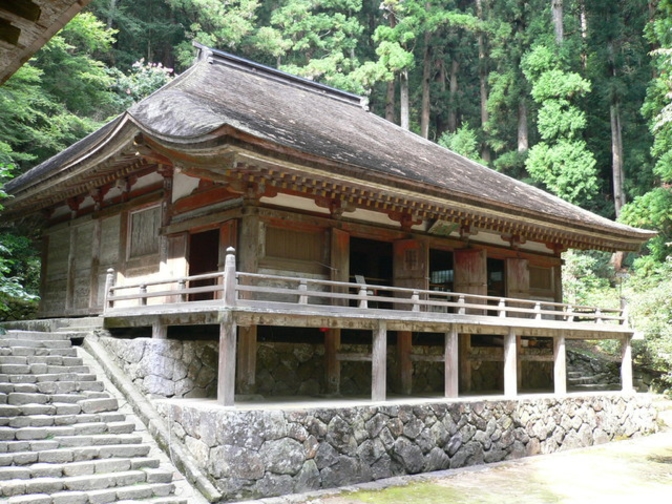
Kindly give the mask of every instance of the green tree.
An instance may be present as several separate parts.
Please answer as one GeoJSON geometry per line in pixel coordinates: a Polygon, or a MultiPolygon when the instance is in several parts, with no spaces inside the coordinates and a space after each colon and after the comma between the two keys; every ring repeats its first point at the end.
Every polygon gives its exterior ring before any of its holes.
{"type": "Polygon", "coordinates": [[[364,30],[357,16],[362,7],[361,0],[283,0],[274,5],[268,25],[259,27],[251,39],[255,48],[274,57],[278,68],[293,74],[320,81],[342,89],[359,92],[364,90],[353,73],[361,65],[356,53],[359,38],[364,30]]]}
{"type": "Polygon", "coordinates": [[[575,72],[565,71],[559,58],[554,51],[546,46],[538,46],[525,56],[522,63],[525,76],[532,84],[531,96],[539,106],[537,125],[541,141],[531,148],[526,163],[526,168],[533,179],[541,183],[553,193],[573,203],[586,206],[596,193],[597,187],[596,161],[582,136],[586,123],[585,113],[579,109],[576,100],[590,91],[590,83],[575,72]]]}
{"type": "Polygon", "coordinates": [[[655,71],[654,78],[650,81],[642,111],[649,122],[650,131],[654,139],[651,152],[654,159],[653,178],[649,186],[649,191],[636,197],[622,209],[620,220],[629,224],[658,231],[659,235],[647,244],[649,255],[639,260],[639,266],[644,270],[653,268],[655,263],[664,261],[672,251],[670,244],[672,240],[672,192],[670,184],[672,183],[672,70],[672,3],[668,0],[661,0],[657,5],[656,15],[648,23],[646,33],[647,39],[655,49],[652,54],[655,71]]]}
{"type": "MultiPolygon", "coordinates": [[[[38,298],[36,294],[39,277],[39,263],[31,243],[25,238],[9,233],[1,233],[0,238],[0,320],[6,320],[18,315],[32,316],[36,310],[38,298]],[[31,292],[25,287],[26,282],[30,282],[31,292]]],[[[12,170],[10,165],[0,163],[0,212],[3,208],[1,202],[8,196],[3,189],[4,182],[10,178],[12,170]]]]}

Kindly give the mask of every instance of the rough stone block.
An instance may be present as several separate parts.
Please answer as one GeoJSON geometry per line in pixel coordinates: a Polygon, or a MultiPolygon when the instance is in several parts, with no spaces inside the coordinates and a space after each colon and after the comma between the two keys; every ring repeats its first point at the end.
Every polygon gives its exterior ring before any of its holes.
{"type": "Polygon", "coordinates": [[[87,504],[89,501],[89,497],[86,492],[68,491],[63,492],[58,492],[52,495],[52,504],[87,504]]]}
{"type": "Polygon", "coordinates": [[[114,458],[110,459],[98,460],[94,462],[94,471],[99,474],[117,472],[128,471],[135,468],[132,468],[131,459],[120,459],[114,458]]]}
{"type": "Polygon", "coordinates": [[[90,504],[107,504],[117,502],[116,489],[104,489],[100,490],[96,490],[87,492],[88,498],[90,504]]]}
{"type": "Polygon", "coordinates": [[[10,393],[8,396],[8,404],[20,406],[30,404],[45,404],[49,402],[49,396],[42,394],[20,393],[10,393]]]}
{"type": "Polygon", "coordinates": [[[73,461],[73,453],[71,450],[63,449],[57,449],[55,450],[50,450],[39,452],[38,457],[39,462],[48,463],[61,463],[61,464],[73,461]]]}
{"type": "Polygon", "coordinates": [[[74,477],[86,475],[90,475],[94,474],[95,470],[95,463],[92,461],[83,461],[79,462],[74,462],[63,466],[63,475],[67,477],[74,477]]]}
{"type": "Polygon", "coordinates": [[[99,413],[109,411],[114,411],[118,409],[118,403],[116,398],[107,398],[105,399],[91,399],[82,401],[79,403],[84,413],[99,413]]]}
{"type": "Polygon", "coordinates": [[[9,499],[7,504],[51,504],[52,502],[51,496],[46,494],[42,494],[38,495],[18,495],[9,499]]]}
{"type": "Polygon", "coordinates": [[[172,482],[173,475],[172,472],[164,469],[156,468],[158,469],[150,468],[144,468],[143,470],[146,474],[146,481],[149,483],[168,483],[172,482]]]}
{"type": "Polygon", "coordinates": [[[51,494],[63,490],[63,480],[60,478],[39,478],[26,481],[26,493],[42,493],[51,494]]]}
{"type": "Polygon", "coordinates": [[[15,479],[31,479],[31,472],[29,469],[22,467],[2,467],[0,470],[0,480],[5,481],[15,479]]]}

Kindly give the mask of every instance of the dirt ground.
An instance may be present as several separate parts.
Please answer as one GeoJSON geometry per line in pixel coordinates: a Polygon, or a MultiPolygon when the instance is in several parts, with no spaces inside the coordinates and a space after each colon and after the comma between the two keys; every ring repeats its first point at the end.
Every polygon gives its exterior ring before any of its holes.
{"type": "Polygon", "coordinates": [[[399,503],[410,504],[461,503],[498,504],[507,503],[526,504],[549,503],[628,504],[672,503],[672,410],[666,410],[660,417],[669,425],[656,435],[629,440],[614,442],[589,448],[495,464],[440,472],[393,481],[372,483],[335,495],[303,500],[305,504],[358,504],[369,503],[384,504],[399,503]]]}

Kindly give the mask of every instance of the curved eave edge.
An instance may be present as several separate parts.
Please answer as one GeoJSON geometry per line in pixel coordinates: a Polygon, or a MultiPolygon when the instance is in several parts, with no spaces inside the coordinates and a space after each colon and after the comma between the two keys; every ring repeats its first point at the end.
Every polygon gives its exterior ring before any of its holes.
{"type": "MultiPolygon", "coordinates": [[[[358,166],[327,160],[302,152],[300,153],[315,158],[308,161],[318,165],[322,162],[323,168],[309,166],[297,157],[296,160],[280,159],[261,146],[264,153],[257,151],[258,146],[237,138],[235,133],[239,132],[246,136],[250,133],[228,126],[224,126],[197,139],[191,139],[186,149],[184,139],[152,136],[152,140],[168,150],[177,149],[185,153],[189,153],[196,158],[206,155],[210,157],[218,150],[236,151],[244,159],[264,165],[279,165],[309,173],[320,178],[333,177],[334,169],[338,169],[341,176],[339,180],[349,179],[353,183],[361,185],[369,183],[381,186],[380,190],[391,189],[411,199],[423,201],[429,197],[446,207],[455,206],[475,214],[492,213],[503,219],[512,221],[518,218],[524,220],[526,224],[560,233],[568,233],[585,238],[576,242],[584,242],[587,248],[595,248],[594,241],[603,242],[603,249],[615,251],[638,251],[643,243],[658,233],[615,223],[613,227],[607,225],[613,221],[603,218],[608,227],[573,220],[570,225],[564,219],[554,219],[549,215],[541,216],[525,208],[506,206],[491,200],[477,200],[471,195],[453,190],[371,171],[358,166]],[[233,145],[230,141],[226,142],[225,135],[245,145],[233,145]],[[217,139],[218,145],[207,144],[217,139]],[[366,171],[366,176],[362,178],[362,171],[366,171]],[[325,160],[329,166],[324,168],[325,160]]],[[[588,212],[583,209],[576,207],[582,212],[588,212]]],[[[259,139],[265,145],[265,139],[259,139]]]]}
{"type": "MultiPolygon", "coordinates": [[[[134,124],[129,121],[127,114],[123,114],[110,122],[110,130],[90,145],[86,145],[99,130],[89,135],[58,154],[6,184],[5,188],[9,198],[3,201],[4,210],[3,214],[10,216],[31,206],[35,206],[41,201],[48,199],[47,193],[57,193],[68,183],[84,173],[105,162],[124,149],[138,132],[134,124]],[[77,155],[77,150],[84,147],[85,153],[77,155]],[[59,157],[64,158],[59,163],[59,157]]],[[[38,208],[30,210],[37,211],[49,205],[44,204],[38,208]]]]}

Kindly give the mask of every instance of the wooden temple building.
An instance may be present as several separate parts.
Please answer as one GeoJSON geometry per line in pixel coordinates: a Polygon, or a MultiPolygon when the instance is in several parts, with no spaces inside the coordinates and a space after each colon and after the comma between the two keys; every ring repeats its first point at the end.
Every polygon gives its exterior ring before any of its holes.
{"type": "Polygon", "coordinates": [[[259,339],[293,341],[295,334],[324,345],[324,393],[338,393],[343,363],[357,361],[371,366],[371,398],[385,400],[390,388],[405,395],[412,391],[414,367],[424,360],[441,366],[447,398],[472,391],[472,362],[484,360],[478,348],[491,348],[503,394],[514,397],[525,385],[521,370],[526,363],[545,362],[551,369],[551,391],[566,393],[566,340],[571,339],[617,339],[623,343],[622,389],[632,389],[630,342],[633,334],[624,311],[562,304],[561,253],[569,248],[635,252],[653,233],[615,223],[462,157],[372,114],[362,98],[198,45],[198,61],[175,80],[89,136],[6,185],[5,218],[37,217],[44,229],[40,318],[102,316],[107,328],[150,327],[154,338],[180,337],[179,327],[217,326],[219,337],[218,401],[232,406],[236,393],[254,393],[259,339]],[[344,340],[364,344],[369,351],[354,353],[341,351],[344,340]],[[432,356],[414,351],[428,342],[441,348],[432,356]],[[547,348],[547,353],[530,352],[535,345],[547,348]]]}

